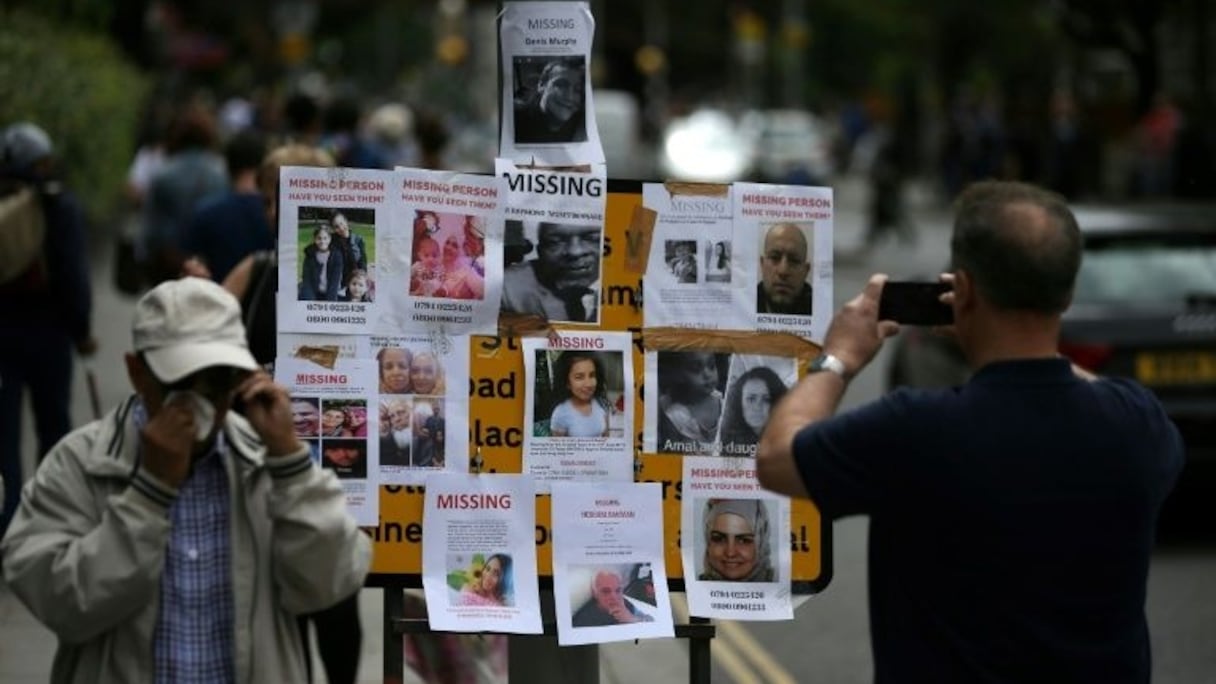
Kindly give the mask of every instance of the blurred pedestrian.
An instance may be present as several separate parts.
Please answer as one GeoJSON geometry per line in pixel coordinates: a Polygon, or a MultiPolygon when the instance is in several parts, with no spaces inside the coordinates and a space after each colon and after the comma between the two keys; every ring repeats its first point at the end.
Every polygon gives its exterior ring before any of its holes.
{"type": "Polygon", "coordinates": [[[230,186],[226,193],[203,201],[193,213],[183,233],[183,251],[189,257],[200,261],[197,275],[206,275],[221,283],[235,265],[247,256],[260,250],[275,249],[274,234],[267,222],[263,198],[257,184],[258,169],[266,153],[265,138],[255,130],[245,130],[231,137],[223,148],[230,186]]]}
{"type": "Polygon", "coordinates": [[[153,285],[179,276],[187,256],[183,241],[186,227],[202,200],[223,194],[229,185],[223,159],[214,150],[217,139],[214,116],[207,107],[197,104],[188,104],[178,111],[168,133],[166,144],[167,159],[152,179],[146,198],[140,246],[140,254],[149,284],[153,285]]]}
{"type": "Polygon", "coordinates": [[[23,393],[28,389],[33,413],[39,460],[71,429],[70,407],[74,351],[87,356],[97,349],[91,330],[92,293],[84,217],[79,203],[58,178],[52,141],[45,130],[29,122],[10,125],[0,135],[0,241],[3,245],[0,273],[0,474],[4,481],[3,513],[0,517],[0,535],[5,531],[18,505],[23,482],[21,442],[23,393]]]}
{"type": "Polygon", "coordinates": [[[959,198],[951,245],[952,293],[943,297],[954,312],[953,332],[974,373],[964,386],[937,390],[902,388],[868,404],[834,415],[850,380],[873,360],[884,339],[899,331],[896,322],[878,320],[878,304],[887,276],[875,274],[860,294],[835,314],[811,371],[772,411],[757,450],[757,473],[762,486],[793,497],[812,498],[828,520],[861,513],[870,516],[870,602],[875,681],[890,681],[931,673],[932,681],[1043,681],[1148,682],[1151,675],[1150,642],[1145,612],[1146,583],[1158,516],[1186,458],[1181,437],[1153,393],[1130,379],[1098,378],[1058,355],[1061,314],[1069,306],[1081,257],[1081,234],[1074,216],[1060,196],[1021,183],[987,182],[970,186],[959,198]]]}
{"type": "Polygon", "coordinates": [[[323,115],[324,133],[320,145],[333,156],[338,166],[352,168],[379,169],[392,169],[392,163],[385,154],[365,137],[360,130],[362,112],[359,104],[355,97],[347,95],[335,98],[326,108],[323,115]]]}
{"type": "Polygon", "coordinates": [[[1134,194],[1142,196],[1167,196],[1173,191],[1174,157],[1178,135],[1183,126],[1182,113],[1168,93],[1160,92],[1154,96],[1152,106],[1137,123],[1135,130],[1135,144],[1136,154],[1134,174],[1134,194]]]}

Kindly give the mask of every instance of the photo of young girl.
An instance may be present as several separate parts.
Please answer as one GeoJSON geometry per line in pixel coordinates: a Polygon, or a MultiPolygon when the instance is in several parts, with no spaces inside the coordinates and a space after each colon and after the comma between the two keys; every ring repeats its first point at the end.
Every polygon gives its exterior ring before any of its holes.
{"type": "Polygon", "coordinates": [[[623,357],[621,352],[597,352],[578,350],[565,351],[539,350],[535,354],[537,367],[546,370],[537,374],[534,412],[537,418],[549,417],[534,422],[533,437],[611,437],[614,418],[624,409],[615,405],[622,400],[623,357]],[[609,395],[617,397],[615,402],[609,395]]]}
{"type": "Polygon", "coordinates": [[[688,351],[672,352],[659,351],[657,355],[658,379],[658,402],[657,451],[701,454],[712,453],[723,408],[723,386],[729,364],[730,354],[702,351],[688,351]]]}
{"type": "Polygon", "coordinates": [[[360,269],[356,269],[351,272],[346,285],[347,296],[346,301],[355,302],[369,302],[373,301],[373,295],[371,291],[370,280],[366,271],[360,269]]]}
{"type": "Polygon", "coordinates": [[[610,406],[608,406],[603,386],[599,382],[604,375],[600,358],[594,352],[581,352],[567,351],[560,356],[556,365],[555,383],[560,395],[566,397],[553,410],[549,421],[550,435],[556,437],[604,437],[608,436],[610,406]]]}

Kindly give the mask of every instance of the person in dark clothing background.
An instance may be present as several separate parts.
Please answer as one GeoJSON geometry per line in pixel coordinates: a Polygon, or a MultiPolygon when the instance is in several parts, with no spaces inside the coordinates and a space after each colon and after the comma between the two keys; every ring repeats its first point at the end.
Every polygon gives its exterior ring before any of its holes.
{"type": "Polygon", "coordinates": [[[40,253],[13,278],[0,283],[0,474],[4,482],[3,512],[0,516],[0,536],[6,530],[18,504],[23,482],[21,444],[21,418],[23,391],[30,390],[39,459],[71,429],[70,403],[74,351],[87,356],[97,350],[91,331],[92,290],[89,270],[85,222],[81,206],[56,176],[53,142],[44,130],[29,122],[7,126],[0,137],[0,197],[9,197],[25,189],[32,192],[35,215],[40,215],[45,229],[40,253]]]}
{"type": "Polygon", "coordinates": [[[254,131],[248,130],[237,134],[225,144],[224,154],[231,186],[223,195],[203,201],[192,216],[183,234],[183,245],[185,253],[201,260],[212,279],[221,283],[234,266],[247,256],[261,250],[274,249],[274,234],[267,222],[263,198],[257,186],[257,171],[266,152],[265,137],[254,131]]]}

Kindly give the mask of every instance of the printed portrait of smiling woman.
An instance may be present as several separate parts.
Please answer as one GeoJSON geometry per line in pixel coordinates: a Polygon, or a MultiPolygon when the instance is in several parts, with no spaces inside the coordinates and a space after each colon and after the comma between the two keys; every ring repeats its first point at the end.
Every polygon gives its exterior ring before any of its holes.
{"type": "Polygon", "coordinates": [[[770,522],[765,502],[757,499],[709,499],[706,503],[704,515],[704,551],[703,568],[697,579],[705,581],[772,582],[775,578],[771,557],[770,522]]]}

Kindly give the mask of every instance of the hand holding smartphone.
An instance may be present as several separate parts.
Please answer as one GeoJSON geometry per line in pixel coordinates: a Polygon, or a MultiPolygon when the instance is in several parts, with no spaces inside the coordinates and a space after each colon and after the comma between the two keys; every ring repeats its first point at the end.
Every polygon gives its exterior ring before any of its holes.
{"type": "Polygon", "coordinates": [[[891,320],[903,325],[942,326],[953,324],[953,309],[948,305],[940,301],[941,295],[953,289],[949,283],[933,282],[887,281],[884,285],[880,296],[878,316],[879,320],[891,320]]]}

